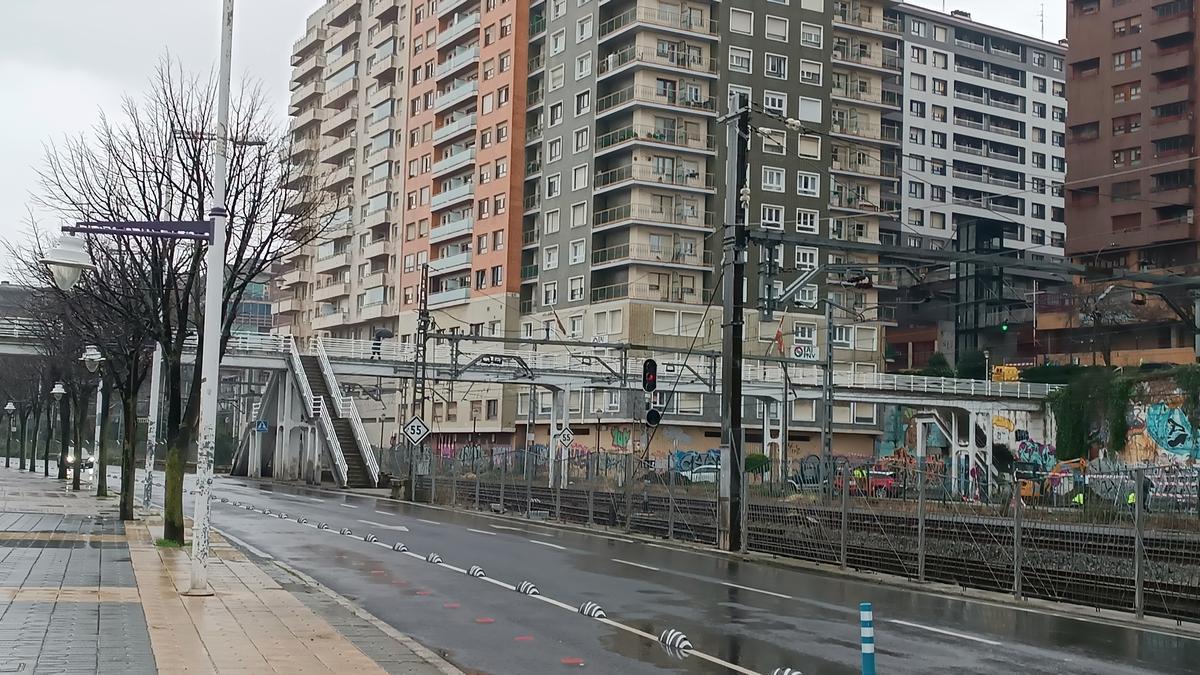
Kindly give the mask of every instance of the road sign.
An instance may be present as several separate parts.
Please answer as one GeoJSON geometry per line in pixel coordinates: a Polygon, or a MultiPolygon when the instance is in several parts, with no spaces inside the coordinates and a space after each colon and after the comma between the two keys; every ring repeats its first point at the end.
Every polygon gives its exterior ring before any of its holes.
{"type": "Polygon", "coordinates": [[[426,423],[419,416],[415,416],[407,422],[403,428],[403,432],[410,442],[415,445],[419,444],[429,436],[430,430],[426,423]]]}
{"type": "Polygon", "coordinates": [[[268,423],[264,420],[257,420],[256,422],[255,431],[258,433],[266,433],[268,430],[268,423]]]}
{"type": "Polygon", "coordinates": [[[793,358],[800,360],[812,361],[816,361],[820,359],[820,351],[818,347],[814,345],[794,344],[792,350],[793,358]]]}
{"type": "Polygon", "coordinates": [[[574,435],[572,431],[569,427],[564,427],[562,431],[558,434],[559,442],[565,449],[570,446],[574,439],[574,435]]]}

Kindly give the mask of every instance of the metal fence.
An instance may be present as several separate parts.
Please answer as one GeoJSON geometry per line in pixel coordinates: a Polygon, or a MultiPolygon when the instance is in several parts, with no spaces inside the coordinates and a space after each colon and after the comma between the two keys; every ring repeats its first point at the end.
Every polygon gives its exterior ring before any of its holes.
{"type": "MultiPolygon", "coordinates": [[[[886,465],[870,459],[840,458],[826,466],[793,465],[789,470],[746,477],[746,549],[841,567],[1011,594],[1016,598],[1039,598],[1181,620],[1200,621],[1200,470],[1191,467],[1130,467],[1095,463],[1085,472],[1027,478],[1000,476],[985,486],[953,486],[949,468],[941,463],[886,465]]],[[[580,524],[713,545],[717,542],[716,474],[677,470],[626,453],[570,452],[553,464],[543,450],[477,450],[417,458],[417,498],[458,507],[580,524]]],[[[404,450],[380,462],[406,476],[410,459],[404,450]]]]}

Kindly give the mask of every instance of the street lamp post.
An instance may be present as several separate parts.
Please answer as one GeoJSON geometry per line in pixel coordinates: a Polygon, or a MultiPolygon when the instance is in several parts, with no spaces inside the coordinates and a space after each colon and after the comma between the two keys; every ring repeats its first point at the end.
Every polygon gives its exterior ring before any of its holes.
{"type": "MultiPolygon", "coordinates": [[[[68,450],[68,432],[69,402],[63,397],[66,393],[63,383],[60,381],[55,383],[50,393],[59,407],[60,425],[60,451],[58,473],[60,479],[66,479],[66,466],[68,450]]],[[[45,460],[48,476],[48,447],[47,445],[45,460]]]]}
{"type": "Polygon", "coordinates": [[[14,423],[13,415],[16,409],[14,402],[9,400],[4,408],[7,417],[6,434],[5,468],[11,468],[11,443],[12,427],[14,423]]]}
{"type": "MultiPolygon", "coordinates": [[[[94,458],[93,469],[96,478],[97,496],[107,496],[106,481],[107,476],[106,472],[107,462],[103,447],[104,440],[101,435],[102,420],[108,415],[108,405],[103,376],[101,369],[105,359],[96,345],[87,345],[79,360],[83,362],[89,373],[98,376],[95,419],[95,428],[93,454],[94,458]]],[[[77,465],[75,482],[78,483],[78,478],[81,467],[77,465]]],[[[79,463],[82,464],[82,451],[79,463]]]]}

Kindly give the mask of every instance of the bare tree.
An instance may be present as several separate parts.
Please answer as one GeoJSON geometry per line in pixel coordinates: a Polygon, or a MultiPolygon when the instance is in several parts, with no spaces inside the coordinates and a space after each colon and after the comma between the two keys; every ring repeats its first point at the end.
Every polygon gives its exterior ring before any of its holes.
{"type": "MultiPolygon", "coordinates": [[[[207,221],[215,121],[215,87],[211,77],[206,79],[184,73],[176,63],[164,57],[151,79],[149,90],[141,100],[125,99],[118,120],[105,115],[88,134],[47,147],[45,164],[40,173],[40,203],[66,219],[88,221],[207,221]]],[[[183,479],[186,457],[196,437],[202,345],[196,345],[194,362],[183,364],[189,335],[199,336],[204,310],[201,301],[205,270],[203,247],[176,240],[88,236],[88,247],[93,259],[109,278],[97,274],[95,293],[109,293],[122,304],[121,319],[143,321],[163,351],[166,404],[166,471],[165,538],[183,544],[183,479]]],[[[289,138],[277,132],[259,85],[244,84],[233,102],[230,129],[227,240],[221,354],[229,339],[235,313],[249,283],[285,257],[314,239],[329,224],[338,206],[336,197],[303,179],[301,169],[288,161],[289,138]]]]}

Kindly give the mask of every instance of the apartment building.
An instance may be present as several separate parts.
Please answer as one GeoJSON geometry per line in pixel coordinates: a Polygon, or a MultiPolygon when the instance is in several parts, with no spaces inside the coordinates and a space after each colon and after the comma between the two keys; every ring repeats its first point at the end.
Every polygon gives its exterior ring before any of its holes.
{"type": "MultiPolygon", "coordinates": [[[[939,249],[998,254],[1031,261],[1062,261],[1066,228],[1062,188],[1065,172],[1065,47],[975,22],[965,11],[942,13],[901,3],[893,9],[902,55],[904,97],[902,158],[897,165],[903,190],[889,205],[897,216],[884,224],[883,243],[903,249],[939,249]]],[[[899,329],[889,336],[894,368],[920,368],[936,348],[952,360],[968,350],[988,351],[993,363],[1033,361],[1044,346],[1037,344],[1033,321],[1036,301],[1061,281],[1049,274],[960,264],[953,268],[898,270],[903,292],[887,295],[884,301],[894,303],[899,329]],[[934,300],[926,305],[908,305],[926,298],[934,300]]]]}
{"type": "MultiPolygon", "coordinates": [[[[1067,149],[1067,255],[1087,267],[1195,275],[1197,253],[1195,157],[1196,119],[1196,15],[1192,0],[1107,2],[1096,0],[1072,0],[1067,7],[1069,103],[1067,149]]],[[[1082,282],[1055,299],[1052,311],[1039,315],[1039,331],[1047,336],[1054,360],[1135,365],[1145,362],[1194,363],[1195,357],[1191,320],[1184,320],[1192,303],[1185,290],[1170,287],[1157,294],[1128,283],[1082,282]]]]}

